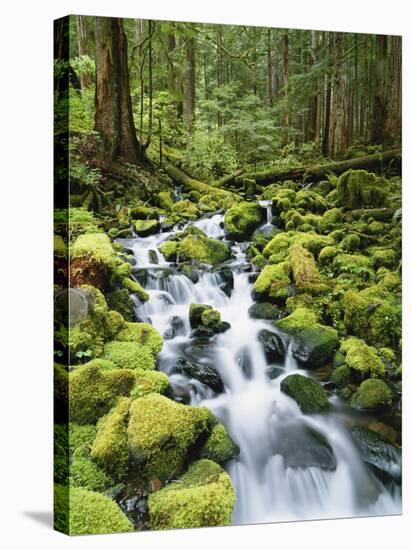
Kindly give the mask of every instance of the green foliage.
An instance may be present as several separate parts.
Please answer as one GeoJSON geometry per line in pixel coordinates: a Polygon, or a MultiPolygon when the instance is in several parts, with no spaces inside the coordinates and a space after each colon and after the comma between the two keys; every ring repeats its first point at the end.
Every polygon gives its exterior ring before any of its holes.
{"type": "Polygon", "coordinates": [[[204,459],[193,463],[185,474],[178,480],[169,484],[164,489],[149,495],[149,511],[152,528],[159,529],[188,528],[225,525],[230,525],[233,510],[236,500],[235,492],[231,480],[224,470],[212,461],[204,459]]]}

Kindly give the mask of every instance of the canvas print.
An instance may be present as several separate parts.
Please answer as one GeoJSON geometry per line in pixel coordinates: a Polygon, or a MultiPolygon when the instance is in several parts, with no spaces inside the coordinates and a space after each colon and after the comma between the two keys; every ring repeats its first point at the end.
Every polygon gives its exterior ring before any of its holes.
{"type": "Polygon", "coordinates": [[[55,529],[73,535],[233,525],[300,520],[401,514],[401,225],[401,37],[397,36],[71,15],[55,21],[54,52],[55,127],[54,296],[55,301],[54,430],[55,529]]]}

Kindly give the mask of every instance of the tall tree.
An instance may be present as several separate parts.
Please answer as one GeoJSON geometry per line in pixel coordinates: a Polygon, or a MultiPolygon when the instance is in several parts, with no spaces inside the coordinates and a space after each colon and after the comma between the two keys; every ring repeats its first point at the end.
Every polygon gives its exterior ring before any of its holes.
{"type": "Polygon", "coordinates": [[[402,84],[401,57],[401,42],[402,40],[400,36],[393,36],[391,42],[391,51],[389,63],[388,78],[387,100],[386,117],[384,127],[384,140],[389,142],[399,140],[401,136],[401,124],[402,84]]]}
{"type": "Polygon", "coordinates": [[[387,84],[386,79],[387,53],[387,36],[383,35],[376,35],[376,51],[375,70],[374,89],[371,128],[371,142],[378,144],[382,143],[384,136],[384,129],[386,117],[386,111],[387,107],[386,102],[387,98],[386,89],[387,84]]]}
{"type": "Polygon", "coordinates": [[[287,31],[283,34],[282,41],[283,70],[283,85],[285,105],[285,111],[284,113],[285,118],[284,122],[287,129],[290,125],[289,97],[289,36],[287,31]]]}
{"type": "MultiPolygon", "coordinates": [[[[85,16],[76,16],[76,22],[78,45],[78,49],[79,57],[81,58],[89,54],[88,44],[87,27],[87,21],[85,16]]],[[[89,87],[91,82],[90,77],[87,71],[82,70],[80,73],[80,77],[81,87],[82,91],[89,87]]]]}
{"type": "Polygon", "coordinates": [[[195,119],[196,86],[196,55],[195,38],[192,36],[187,37],[185,42],[186,50],[186,82],[185,105],[185,117],[188,130],[190,135],[193,131],[195,119]]]}
{"type": "Polygon", "coordinates": [[[136,132],[133,119],[129,80],[127,50],[127,40],[121,19],[115,18],[95,17],[96,64],[95,118],[95,128],[101,135],[104,146],[112,160],[120,159],[130,163],[137,163],[141,156],[141,148],[136,136],[136,132]]]}
{"type": "Polygon", "coordinates": [[[343,69],[343,33],[335,33],[333,39],[334,69],[332,86],[331,107],[329,131],[329,155],[333,158],[338,157],[348,146],[348,140],[347,87],[346,76],[343,69]]]}

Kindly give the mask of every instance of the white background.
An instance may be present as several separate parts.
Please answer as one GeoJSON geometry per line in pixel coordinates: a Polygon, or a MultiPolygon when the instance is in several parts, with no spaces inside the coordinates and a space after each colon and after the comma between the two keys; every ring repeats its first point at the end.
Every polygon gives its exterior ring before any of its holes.
{"type": "MultiPolygon", "coordinates": [[[[251,0],[244,2],[229,0],[153,0],[142,2],[127,0],[48,0],[32,1],[10,0],[2,6],[0,38],[1,71],[0,90],[0,128],[1,134],[0,201],[0,297],[1,328],[0,333],[0,462],[0,541],[4,549],[28,547],[43,549],[146,548],[191,549],[250,548],[266,546],[275,549],[356,549],[364,547],[373,550],[410,547],[406,529],[411,518],[408,461],[404,463],[405,490],[404,515],[392,518],[375,518],[294,523],[241,527],[74,538],[70,539],[50,530],[52,463],[51,423],[52,419],[52,106],[52,19],[71,13],[195,21],[250,24],[284,27],[396,34],[404,34],[403,68],[407,87],[404,91],[404,232],[405,238],[404,273],[405,360],[411,353],[408,314],[411,310],[409,241],[411,227],[408,217],[411,204],[409,159],[410,127],[408,113],[411,94],[407,73],[410,69],[411,19],[407,0],[343,0],[295,0],[277,1],[251,0]]],[[[410,440],[409,425],[411,391],[404,393],[404,441],[410,440]]],[[[404,360],[405,386],[410,384],[409,361],[404,360]]]]}

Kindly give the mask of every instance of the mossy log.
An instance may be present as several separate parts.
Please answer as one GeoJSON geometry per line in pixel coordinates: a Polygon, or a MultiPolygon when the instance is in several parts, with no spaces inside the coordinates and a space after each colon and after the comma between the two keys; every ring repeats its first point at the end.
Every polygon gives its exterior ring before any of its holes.
{"type": "Polygon", "coordinates": [[[307,166],[300,166],[289,168],[278,167],[265,171],[250,173],[246,176],[255,180],[258,185],[267,185],[279,181],[294,180],[315,181],[319,181],[326,177],[328,173],[339,175],[350,169],[379,170],[385,167],[392,161],[401,156],[401,148],[389,150],[383,153],[379,153],[367,156],[321,165],[307,166]]]}
{"type": "Polygon", "coordinates": [[[203,195],[212,194],[216,197],[221,199],[228,198],[239,200],[238,196],[232,192],[217,188],[204,182],[202,182],[191,177],[180,168],[167,161],[163,161],[163,168],[165,171],[174,181],[179,183],[189,190],[199,192],[203,195]]]}
{"type": "Polygon", "coordinates": [[[349,222],[355,219],[358,219],[363,217],[368,218],[373,218],[376,220],[384,221],[388,221],[392,219],[394,215],[397,210],[396,208],[375,208],[371,209],[357,209],[348,211],[344,215],[345,220],[349,222]]]}
{"type": "Polygon", "coordinates": [[[245,170],[246,169],[242,168],[237,170],[230,174],[226,175],[210,184],[214,187],[219,188],[224,186],[232,182],[244,174],[245,170]]]}

